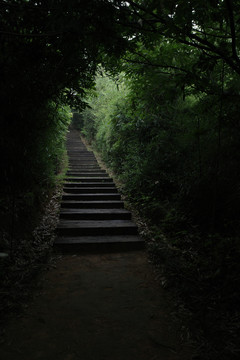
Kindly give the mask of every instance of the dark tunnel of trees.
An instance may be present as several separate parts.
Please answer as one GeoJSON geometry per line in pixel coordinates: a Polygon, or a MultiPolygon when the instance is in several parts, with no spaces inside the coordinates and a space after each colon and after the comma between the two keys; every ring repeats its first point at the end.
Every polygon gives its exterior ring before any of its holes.
{"type": "MultiPolygon", "coordinates": [[[[240,1],[224,0],[178,0],[137,0],[133,1],[103,0],[1,0],[0,5],[0,148],[1,155],[0,176],[0,251],[10,253],[12,261],[20,243],[24,242],[26,248],[31,247],[31,233],[38,221],[43,204],[55,187],[65,156],[65,137],[71,118],[70,112],[74,112],[73,124],[101,155],[108,167],[112,169],[124,185],[124,191],[129,200],[148,224],[147,244],[152,258],[165,274],[167,286],[175,290],[190,315],[193,326],[201,330],[201,339],[207,339],[207,358],[235,359],[239,354],[238,344],[240,325],[239,291],[240,287],[240,241],[239,237],[240,163],[240,1]]],[[[29,248],[26,256],[32,256],[29,248]]]]}

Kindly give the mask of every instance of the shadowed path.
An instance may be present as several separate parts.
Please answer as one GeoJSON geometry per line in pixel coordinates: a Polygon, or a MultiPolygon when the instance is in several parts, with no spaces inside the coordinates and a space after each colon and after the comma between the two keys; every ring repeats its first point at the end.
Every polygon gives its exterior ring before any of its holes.
{"type": "Polygon", "coordinates": [[[131,213],[124,209],[124,205],[112,180],[98,164],[93,154],[86,149],[77,132],[70,132],[67,144],[70,165],[65,182],[58,227],[58,236],[54,244],[64,250],[70,250],[71,254],[63,255],[56,264],[56,268],[44,274],[42,291],[35,299],[21,318],[12,319],[7,328],[1,351],[1,358],[5,360],[151,360],[187,360],[191,358],[180,344],[181,333],[171,321],[169,315],[171,311],[165,292],[154,280],[154,275],[143,249],[143,241],[138,235],[136,226],[131,220],[131,213]],[[89,250],[96,252],[89,255],[89,250]],[[109,253],[109,249],[116,252],[109,253]]]}
{"type": "Polygon", "coordinates": [[[180,345],[178,328],[169,320],[169,307],[165,292],[156,283],[150,266],[143,251],[128,252],[100,255],[65,255],[62,259],[58,260],[56,268],[49,271],[44,279],[42,292],[36,298],[22,317],[11,321],[6,331],[5,341],[1,348],[1,357],[5,360],[54,360],[167,360],[187,360],[192,358],[180,345]]]}

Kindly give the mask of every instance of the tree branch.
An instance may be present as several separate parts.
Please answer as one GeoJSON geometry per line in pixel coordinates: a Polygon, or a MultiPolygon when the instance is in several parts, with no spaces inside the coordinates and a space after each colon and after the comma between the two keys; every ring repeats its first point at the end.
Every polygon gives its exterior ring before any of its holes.
{"type": "Polygon", "coordinates": [[[7,35],[17,37],[39,37],[37,38],[45,37],[49,37],[62,35],[65,33],[63,32],[49,33],[43,34],[45,33],[41,34],[35,34],[37,33],[31,34],[24,34],[11,32],[5,31],[1,31],[0,29],[0,34],[5,35],[7,35]]]}
{"type": "MultiPolygon", "coordinates": [[[[153,63],[144,55],[134,51],[132,51],[130,52],[144,59],[147,63],[145,63],[145,65],[148,64],[151,66],[158,67],[173,69],[183,71],[181,72],[189,73],[188,71],[182,68],[176,66],[170,65],[155,64],[153,63]]],[[[141,63],[140,61],[139,63],[141,63]]]]}
{"type": "Polygon", "coordinates": [[[233,56],[238,62],[239,60],[239,58],[237,54],[236,47],[236,35],[234,19],[232,4],[232,0],[225,0],[229,15],[230,26],[232,39],[232,50],[233,56]]]}
{"type": "MultiPolygon", "coordinates": [[[[156,31],[148,29],[135,27],[135,30],[140,30],[140,34],[145,31],[155,33],[164,36],[169,39],[169,38],[178,42],[195,48],[207,52],[211,57],[211,53],[216,55],[223,59],[233,70],[240,74],[240,60],[237,55],[236,48],[236,38],[234,22],[232,9],[230,6],[231,13],[230,17],[232,40],[232,46],[233,56],[231,56],[219,47],[214,44],[207,39],[197,35],[196,33],[192,33],[184,34],[183,29],[175,24],[173,20],[169,18],[165,19],[150,11],[143,6],[138,4],[132,0],[127,1],[133,8],[141,11],[147,15],[151,15],[153,19],[163,25],[165,28],[161,30],[161,34],[157,29],[156,31]],[[174,32],[172,35],[168,34],[163,34],[167,29],[170,24],[174,30],[174,32]]],[[[231,0],[224,0],[230,3],[231,6],[231,0]]],[[[129,24],[127,25],[130,27],[133,25],[129,24]]],[[[142,14],[142,20],[144,17],[142,14]]],[[[149,18],[148,20],[149,24],[149,18]]]]}
{"type": "Polygon", "coordinates": [[[147,14],[151,15],[152,16],[158,20],[160,22],[166,24],[166,20],[165,20],[161,17],[160,17],[156,14],[151,11],[149,11],[144,7],[131,0],[128,0],[127,2],[134,7],[139,9],[140,10],[141,10],[147,14]]]}
{"type": "Polygon", "coordinates": [[[218,35],[214,34],[207,33],[207,32],[195,29],[193,30],[197,33],[199,33],[205,36],[206,38],[207,36],[212,37],[224,39],[231,39],[231,36],[218,35]]]}
{"type": "MultiPolygon", "coordinates": [[[[139,61],[126,58],[123,58],[123,60],[124,60],[131,63],[153,67],[162,68],[162,69],[166,68],[172,69],[179,70],[183,72],[188,73],[186,70],[178,67],[167,65],[165,65],[155,64],[149,61],[143,62],[144,61],[139,61]]],[[[162,71],[161,73],[163,74],[172,75],[180,75],[180,72],[179,74],[167,72],[162,71]]]]}

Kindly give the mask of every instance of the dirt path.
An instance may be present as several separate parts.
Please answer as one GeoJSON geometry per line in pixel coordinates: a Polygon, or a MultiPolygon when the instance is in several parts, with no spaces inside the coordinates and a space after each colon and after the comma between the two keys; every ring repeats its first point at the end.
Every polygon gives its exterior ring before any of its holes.
{"type": "Polygon", "coordinates": [[[175,325],[171,322],[169,315],[170,311],[165,291],[159,287],[154,279],[153,271],[143,251],[135,251],[126,253],[79,255],[65,255],[57,261],[56,268],[51,269],[44,274],[42,291],[30,305],[27,311],[19,318],[11,320],[6,330],[5,339],[1,346],[1,358],[5,360],[38,360],[129,360],[187,360],[192,358],[186,349],[180,345],[180,335],[175,325]]]}

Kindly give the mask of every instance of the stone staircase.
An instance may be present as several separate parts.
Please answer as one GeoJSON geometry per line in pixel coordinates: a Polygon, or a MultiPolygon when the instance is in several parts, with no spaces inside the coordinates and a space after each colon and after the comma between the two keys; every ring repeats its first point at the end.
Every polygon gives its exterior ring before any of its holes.
{"type": "Polygon", "coordinates": [[[67,148],[69,160],[69,167],[65,181],[62,198],[59,223],[57,227],[57,237],[54,244],[57,247],[67,251],[72,250],[91,250],[93,249],[106,251],[139,249],[144,247],[144,241],[139,237],[137,227],[131,220],[131,213],[124,208],[124,204],[113,181],[106,172],[105,170],[101,169],[93,153],[87,149],[81,140],[78,131],[72,129],[67,136],[67,148]]]}

